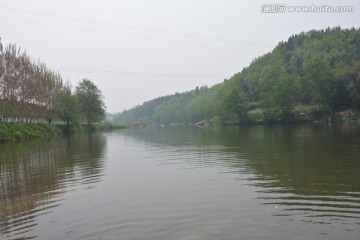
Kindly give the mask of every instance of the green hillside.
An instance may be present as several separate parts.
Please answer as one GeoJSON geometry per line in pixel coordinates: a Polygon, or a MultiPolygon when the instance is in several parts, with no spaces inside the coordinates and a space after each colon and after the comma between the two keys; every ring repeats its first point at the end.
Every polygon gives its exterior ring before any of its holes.
{"type": "Polygon", "coordinates": [[[114,122],[120,124],[132,124],[136,123],[153,124],[192,124],[204,120],[213,124],[245,124],[253,122],[290,122],[306,120],[333,120],[337,112],[343,111],[352,116],[360,107],[360,29],[343,29],[337,27],[319,31],[313,30],[292,36],[285,42],[281,42],[269,53],[257,58],[247,67],[227,80],[210,88],[204,86],[191,91],[162,97],[146,102],[141,105],[120,113],[114,118],[114,122]]]}

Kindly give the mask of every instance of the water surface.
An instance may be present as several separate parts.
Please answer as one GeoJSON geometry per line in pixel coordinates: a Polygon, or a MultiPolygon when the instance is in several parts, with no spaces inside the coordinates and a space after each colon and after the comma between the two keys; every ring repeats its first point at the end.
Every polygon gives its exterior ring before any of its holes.
{"type": "Polygon", "coordinates": [[[306,125],[302,126],[288,126],[211,129],[172,127],[121,130],[113,132],[3,144],[0,147],[0,239],[185,239],[358,239],[360,229],[360,128],[355,126],[306,125]]]}

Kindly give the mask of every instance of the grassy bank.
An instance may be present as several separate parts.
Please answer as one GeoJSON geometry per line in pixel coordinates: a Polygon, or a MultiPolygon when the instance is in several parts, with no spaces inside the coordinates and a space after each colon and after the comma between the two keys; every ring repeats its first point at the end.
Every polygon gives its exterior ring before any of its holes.
{"type": "Polygon", "coordinates": [[[128,127],[126,126],[114,124],[109,121],[104,121],[98,124],[94,125],[94,129],[96,130],[105,131],[110,131],[118,129],[124,129],[128,127]]]}
{"type": "MultiPolygon", "coordinates": [[[[84,132],[88,131],[88,126],[79,124],[77,125],[71,125],[67,127],[64,125],[53,125],[45,123],[0,123],[0,141],[19,140],[32,139],[42,137],[59,135],[67,133],[75,133],[84,132]]],[[[113,125],[107,122],[96,125],[94,125],[91,131],[109,131],[117,129],[127,128],[123,126],[113,125]]]]}
{"type": "Polygon", "coordinates": [[[38,123],[0,123],[0,141],[30,139],[36,138],[44,136],[51,136],[58,135],[62,133],[62,127],[63,126],[38,123]]]}

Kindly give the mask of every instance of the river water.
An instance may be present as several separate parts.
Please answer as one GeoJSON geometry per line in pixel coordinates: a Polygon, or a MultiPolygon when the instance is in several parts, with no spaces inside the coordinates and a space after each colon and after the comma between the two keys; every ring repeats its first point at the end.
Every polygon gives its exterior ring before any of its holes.
{"type": "Polygon", "coordinates": [[[12,143],[1,143],[0,148],[0,239],[91,239],[148,239],[203,240],[261,239],[359,239],[360,233],[360,127],[349,125],[336,126],[320,125],[297,125],[293,126],[257,126],[246,128],[205,129],[188,127],[168,127],[120,130],[107,133],[98,133],[12,143]]]}

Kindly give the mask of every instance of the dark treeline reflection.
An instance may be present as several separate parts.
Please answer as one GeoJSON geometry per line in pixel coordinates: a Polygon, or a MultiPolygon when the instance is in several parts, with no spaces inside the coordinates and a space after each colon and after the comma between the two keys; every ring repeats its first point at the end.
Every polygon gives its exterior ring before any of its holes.
{"type": "MultiPolygon", "coordinates": [[[[202,148],[204,152],[220,152],[232,154],[232,157],[221,157],[216,161],[212,158],[208,158],[208,164],[225,164],[235,172],[239,167],[239,171],[243,171],[244,167],[261,179],[276,180],[276,185],[291,188],[297,194],[336,194],[339,189],[335,186],[342,186],[342,191],[349,191],[360,192],[360,180],[359,176],[360,170],[360,127],[349,125],[327,126],[329,125],[313,125],[259,126],[244,128],[203,129],[197,128],[153,128],[129,131],[129,135],[138,137],[154,144],[169,146],[169,151],[184,148],[189,151],[192,147],[202,148]]],[[[194,158],[189,161],[195,163],[200,159],[194,158]]],[[[268,181],[274,184],[274,181],[268,181]]]]}
{"type": "Polygon", "coordinates": [[[15,236],[30,231],[32,227],[36,225],[36,216],[49,212],[51,208],[55,207],[61,204],[62,193],[66,192],[70,187],[76,184],[87,184],[96,182],[101,180],[103,164],[103,154],[106,143],[105,138],[101,135],[93,134],[60,138],[54,138],[46,140],[42,139],[27,142],[7,143],[1,144],[0,149],[0,233],[6,234],[11,232],[15,236]]]}
{"type": "Polygon", "coordinates": [[[204,129],[196,128],[157,128],[141,130],[132,130],[129,135],[145,139],[152,144],[163,145],[162,155],[168,152],[168,161],[178,161],[199,166],[220,166],[222,170],[241,175],[240,179],[246,175],[246,183],[255,187],[263,204],[281,205],[289,216],[293,210],[310,216],[316,212],[320,215],[335,217],[356,218],[360,222],[360,126],[344,125],[332,126],[319,124],[315,125],[258,126],[246,128],[204,129]],[[204,157],[190,158],[183,156],[187,152],[195,152],[200,150],[204,157]]]}

